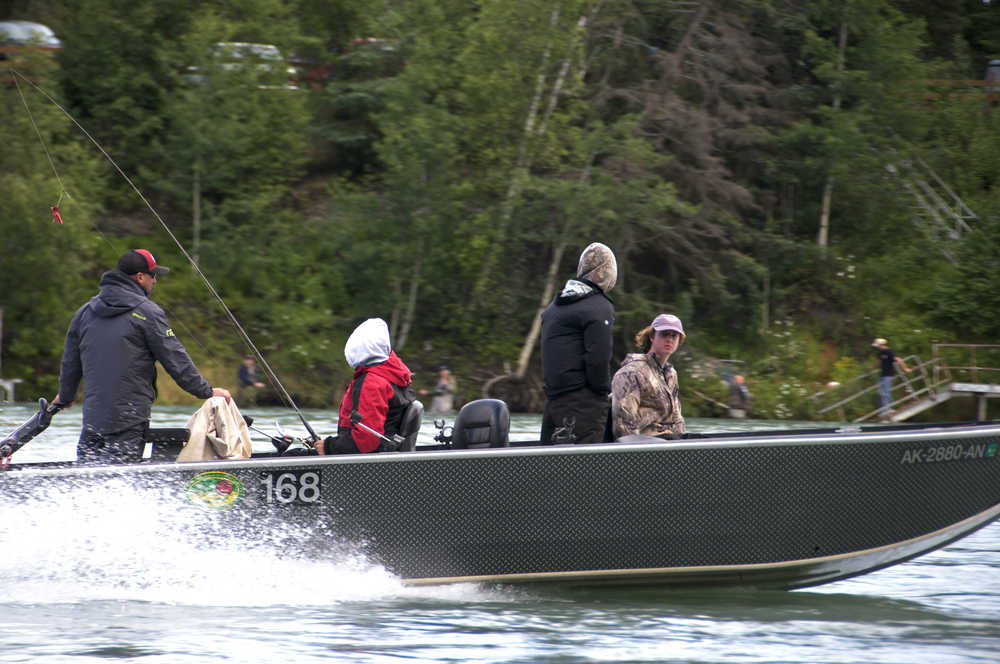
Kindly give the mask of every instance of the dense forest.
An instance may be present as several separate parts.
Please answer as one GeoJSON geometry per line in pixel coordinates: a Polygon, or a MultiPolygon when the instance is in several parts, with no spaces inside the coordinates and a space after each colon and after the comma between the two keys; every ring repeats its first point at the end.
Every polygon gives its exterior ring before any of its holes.
{"type": "MultiPolygon", "coordinates": [[[[231,386],[249,338],[300,406],[329,407],[350,377],[342,345],[358,322],[376,315],[388,320],[397,352],[414,369],[417,387],[432,387],[437,365],[450,364],[464,399],[478,398],[486,387],[524,411],[541,409],[538,317],[592,240],[609,244],[618,257],[615,361],[633,349],[632,336],[661,311],[680,315],[689,336],[675,359],[686,415],[713,415],[725,395],[719,367],[740,366],[755,396],[755,418],[815,418],[809,394],[873,368],[872,337],[886,337],[898,354],[928,357],[933,342],[990,344],[1000,338],[1000,89],[981,85],[990,60],[1000,59],[1000,3],[983,0],[406,0],[14,0],[0,4],[0,20],[32,20],[52,27],[63,47],[6,53],[0,101],[2,376],[20,378],[19,399],[55,394],[65,329],[76,308],[96,292],[99,276],[129,247],[146,247],[173,271],[153,291],[190,353],[213,383],[231,386]],[[294,71],[265,58],[227,59],[218,46],[232,41],[276,45],[294,71]]],[[[160,400],[187,403],[169,379],[163,379],[160,400]]]]}

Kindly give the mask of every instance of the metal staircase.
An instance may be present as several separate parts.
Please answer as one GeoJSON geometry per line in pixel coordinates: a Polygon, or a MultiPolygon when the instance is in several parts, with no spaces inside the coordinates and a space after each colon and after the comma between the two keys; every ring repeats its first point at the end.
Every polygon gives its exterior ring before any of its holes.
{"type": "Polygon", "coordinates": [[[970,222],[977,220],[977,216],[954,191],[952,191],[930,166],[920,158],[902,159],[886,165],[887,171],[898,178],[902,187],[914,201],[914,222],[939,248],[948,260],[954,264],[956,260],[948,248],[964,234],[971,230],[970,222]]]}

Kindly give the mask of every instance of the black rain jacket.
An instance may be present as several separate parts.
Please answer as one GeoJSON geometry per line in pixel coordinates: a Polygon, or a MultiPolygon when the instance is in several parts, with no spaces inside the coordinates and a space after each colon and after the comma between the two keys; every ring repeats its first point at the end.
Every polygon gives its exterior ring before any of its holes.
{"type": "Polygon", "coordinates": [[[570,279],[562,291],[542,314],[541,345],[544,393],[550,398],[587,387],[597,395],[606,396],[610,391],[610,366],[613,344],[614,304],[599,287],[586,280],[570,279]]]}
{"type": "Polygon", "coordinates": [[[75,399],[81,378],[84,382],[83,431],[105,434],[115,433],[148,421],[156,394],[156,361],[160,363],[179,386],[196,397],[206,399],[212,397],[212,387],[200,373],[171,328],[161,307],[150,299],[143,287],[116,268],[105,273],[100,282],[100,292],[76,312],[67,332],[60,377],[60,401],[67,403],[75,399]]]}

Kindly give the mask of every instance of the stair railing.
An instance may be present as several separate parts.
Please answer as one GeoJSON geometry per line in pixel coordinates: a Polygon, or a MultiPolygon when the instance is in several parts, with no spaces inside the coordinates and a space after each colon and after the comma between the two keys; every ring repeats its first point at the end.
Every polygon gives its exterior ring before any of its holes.
{"type": "MultiPolygon", "coordinates": [[[[942,384],[950,382],[950,373],[936,369],[938,358],[925,362],[915,355],[910,355],[902,359],[912,371],[908,374],[903,372],[896,373],[899,379],[892,382],[890,393],[902,393],[899,397],[891,400],[889,408],[906,405],[934,395],[942,384]]],[[[839,421],[848,421],[847,410],[850,405],[865,397],[870,398],[877,393],[879,369],[874,369],[840,384],[818,392],[809,397],[816,405],[816,414],[822,416],[836,413],[839,421]]],[[[876,408],[850,421],[860,422],[877,416],[881,408],[876,408]]]]}

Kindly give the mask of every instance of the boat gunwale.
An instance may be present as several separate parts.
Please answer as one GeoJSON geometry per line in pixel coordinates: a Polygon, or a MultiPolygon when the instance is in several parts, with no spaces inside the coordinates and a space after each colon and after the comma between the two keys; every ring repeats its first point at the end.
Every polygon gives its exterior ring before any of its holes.
{"type": "Polygon", "coordinates": [[[383,463],[413,463],[429,460],[440,461],[487,457],[520,457],[661,452],[672,452],[708,449],[833,445],[896,443],[907,439],[922,442],[1000,436],[1000,421],[991,423],[947,426],[933,425],[886,431],[872,430],[839,430],[809,433],[808,428],[801,433],[783,430],[781,434],[758,432],[748,436],[742,434],[729,438],[727,434],[710,434],[696,439],[664,440],[652,437],[640,442],[611,442],[583,445],[570,444],[550,445],[531,444],[523,446],[465,449],[439,449],[359,455],[280,455],[257,456],[245,459],[180,462],[170,461],[121,465],[76,466],[69,462],[49,462],[63,464],[57,467],[38,464],[12,464],[0,477],[75,475],[151,473],[257,468],[280,466],[284,468],[383,463]]]}

